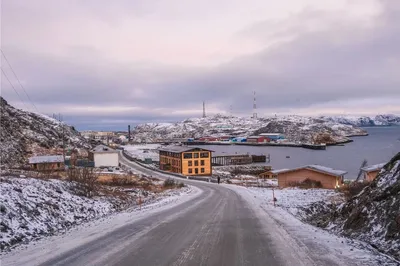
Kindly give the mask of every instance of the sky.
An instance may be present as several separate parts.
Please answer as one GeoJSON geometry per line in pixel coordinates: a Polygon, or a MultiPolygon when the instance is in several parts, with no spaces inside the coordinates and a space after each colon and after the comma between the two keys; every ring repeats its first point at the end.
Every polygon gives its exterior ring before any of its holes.
{"type": "Polygon", "coordinates": [[[1,95],[11,104],[19,108],[46,114],[61,113],[66,121],[79,129],[126,129],[127,125],[149,122],[179,121],[183,119],[202,116],[202,101],[206,102],[206,115],[221,113],[242,116],[252,116],[253,91],[256,92],[258,116],[295,114],[302,115],[370,115],[387,113],[400,114],[400,1],[396,0],[204,0],[84,0],[2,0],[1,13],[1,48],[12,68],[2,59],[1,95]]]}

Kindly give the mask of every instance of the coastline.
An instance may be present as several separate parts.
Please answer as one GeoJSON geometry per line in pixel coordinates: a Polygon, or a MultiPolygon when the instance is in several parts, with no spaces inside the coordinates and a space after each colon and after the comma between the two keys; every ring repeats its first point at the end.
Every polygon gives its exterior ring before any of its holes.
{"type": "MultiPolygon", "coordinates": [[[[184,145],[190,146],[213,145],[221,145],[219,146],[230,145],[255,146],[262,147],[266,146],[279,147],[287,147],[300,148],[316,150],[326,150],[326,147],[331,146],[343,146],[348,143],[354,142],[352,138],[369,136],[369,133],[362,133],[360,134],[356,134],[343,136],[348,139],[339,141],[332,143],[321,144],[301,143],[272,143],[268,142],[262,143],[240,142],[234,142],[210,141],[212,142],[206,141],[192,141],[180,142],[184,145]]],[[[155,143],[159,143],[172,144],[172,142],[153,142],[155,143]]]]}

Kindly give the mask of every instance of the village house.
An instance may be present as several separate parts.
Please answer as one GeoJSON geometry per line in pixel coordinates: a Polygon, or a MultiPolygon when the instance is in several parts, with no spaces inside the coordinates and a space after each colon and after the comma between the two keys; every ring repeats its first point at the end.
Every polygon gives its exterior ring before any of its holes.
{"type": "Polygon", "coordinates": [[[376,178],[380,171],[385,165],[385,163],[380,163],[382,164],[379,164],[368,166],[361,168],[361,170],[363,174],[364,180],[367,181],[371,182],[372,181],[376,178]]]}
{"type": "Polygon", "coordinates": [[[187,176],[208,175],[212,175],[211,157],[212,151],[210,150],[192,147],[180,146],[167,146],[169,147],[159,148],[159,157],[160,169],[166,171],[183,174],[187,176]]]}
{"type": "Polygon", "coordinates": [[[336,170],[328,167],[317,165],[310,165],[306,166],[292,169],[285,169],[275,170],[271,173],[278,179],[278,186],[283,188],[284,187],[288,187],[302,182],[307,179],[320,182],[323,188],[332,189],[340,187],[343,183],[344,175],[348,172],[340,170],[336,170]]]}
{"type": "Polygon", "coordinates": [[[281,140],[285,139],[285,136],[283,134],[279,133],[261,133],[260,136],[263,136],[275,141],[277,140],[281,140]]]}
{"type": "Polygon", "coordinates": [[[268,137],[264,136],[249,136],[248,138],[247,136],[247,141],[245,142],[252,143],[263,143],[270,142],[270,139],[268,137]]]}
{"type": "Polygon", "coordinates": [[[94,166],[97,167],[115,167],[119,166],[119,161],[118,159],[119,155],[117,150],[108,147],[104,145],[99,145],[89,151],[89,157],[88,155],[89,160],[94,162],[94,166]]]}
{"type": "Polygon", "coordinates": [[[200,141],[204,141],[208,142],[213,141],[219,141],[219,138],[210,136],[205,136],[198,139],[200,141]]]}
{"type": "Polygon", "coordinates": [[[30,165],[32,169],[40,171],[61,170],[63,170],[65,166],[64,161],[63,155],[48,155],[44,156],[34,156],[29,158],[29,165],[30,165]]]}

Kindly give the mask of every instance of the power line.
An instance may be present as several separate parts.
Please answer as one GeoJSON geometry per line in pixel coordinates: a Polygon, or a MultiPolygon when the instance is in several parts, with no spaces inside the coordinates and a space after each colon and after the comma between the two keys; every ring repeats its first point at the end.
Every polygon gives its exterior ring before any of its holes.
{"type": "Polygon", "coordinates": [[[18,97],[22,102],[27,110],[28,110],[28,109],[25,103],[17,91],[13,85],[4,71],[2,67],[1,70],[4,75],[11,86],[15,92],[18,96],[18,97]]]}
{"type": "Polygon", "coordinates": [[[2,49],[0,49],[1,52],[4,58],[9,66],[17,81],[19,85],[20,85],[24,92],[27,97],[32,105],[33,105],[36,111],[38,112],[38,109],[37,108],[31,99],[24,87],[21,83],[14,70],[13,69],[6,56],[2,49]]]}

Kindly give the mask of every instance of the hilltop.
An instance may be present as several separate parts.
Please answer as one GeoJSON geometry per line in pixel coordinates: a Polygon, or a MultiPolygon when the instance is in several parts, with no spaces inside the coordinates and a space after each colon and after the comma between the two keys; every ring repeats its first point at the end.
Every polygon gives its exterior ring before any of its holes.
{"type": "Polygon", "coordinates": [[[64,130],[64,139],[67,147],[82,148],[89,148],[90,144],[72,126],[67,125],[45,115],[25,111],[17,109],[10,105],[7,101],[0,97],[0,105],[1,117],[0,124],[1,128],[0,135],[0,143],[1,165],[10,166],[20,166],[24,164],[28,156],[35,155],[40,155],[59,152],[62,147],[62,138],[64,130]]]}
{"type": "Polygon", "coordinates": [[[322,116],[319,118],[330,122],[331,122],[362,127],[375,126],[400,126],[400,116],[395,115],[391,114],[386,114],[382,115],[377,115],[373,117],[367,116],[322,116]]]}
{"type": "Polygon", "coordinates": [[[238,136],[248,136],[263,133],[283,133],[289,141],[296,142],[311,142],[317,134],[328,134],[332,142],[343,142],[349,140],[347,136],[354,135],[365,135],[366,131],[355,126],[351,125],[347,125],[318,118],[295,116],[288,116],[252,119],[252,118],[218,115],[202,118],[193,118],[175,123],[148,123],[139,125],[135,127],[133,132],[135,141],[144,142],[152,142],[158,139],[175,138],[187,138],[191,137],[195,138],[203,136],[221,136],[225,135],[238,136]]]}

